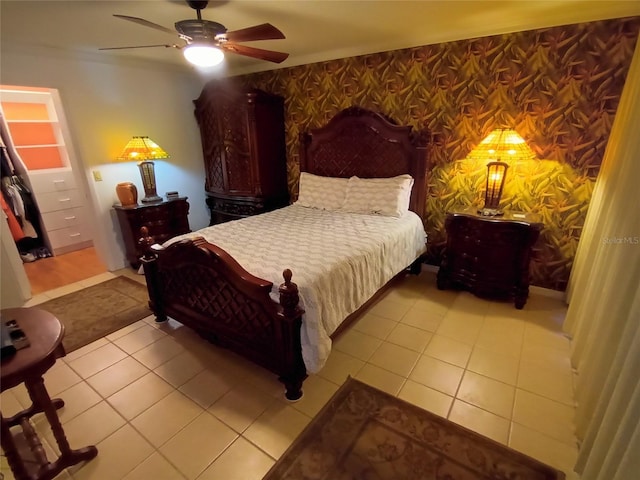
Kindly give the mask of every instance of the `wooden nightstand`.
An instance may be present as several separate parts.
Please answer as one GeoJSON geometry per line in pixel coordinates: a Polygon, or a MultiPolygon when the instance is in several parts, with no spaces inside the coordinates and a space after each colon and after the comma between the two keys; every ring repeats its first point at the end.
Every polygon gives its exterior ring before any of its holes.
{"type": "Polygon", "coordinates": [[[175,236],[191,232],[188,221],[189,204],[185,196],[170,200],[154,203],[143,204],[125,207],[120,205],[113,206],[116,211],[122,233],[125,246],[127,259],[133,268],[137,268],[140,264],[139,258],[144,254],[137,242],[140,237],[140,229],[143,225],[149,228],[149,234],[154,237],[155,241],[160,244],[175,236]]]}
{"type": "Polygon", "coordinates": [[[437,277],[437,284],[439,289],[454,287],[464,288],[479,296],[513,298],[517,309],[522,309],[527,301],[529,286],[529,266],[532,248],[543,227],[532,215],[507,212],[502,216],[496,217],[482,216],[474,209],[448,212],[446,219],[447,244],[437,277]]]}

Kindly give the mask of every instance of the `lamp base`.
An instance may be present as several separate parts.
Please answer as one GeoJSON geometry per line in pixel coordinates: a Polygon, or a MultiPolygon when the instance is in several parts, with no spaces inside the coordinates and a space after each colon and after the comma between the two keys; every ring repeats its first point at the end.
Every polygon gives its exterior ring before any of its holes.
{"type": "Polygon", "coordinates": [[[499,209],[483,208],[482,209],[478,209],[478,213],[483,216],[501,216],[505,213],[499,209]]]}
{"type": "Polygon", "coordinates": [[[162,198],[160,196],[156,195],[148,195],[141,199],[141,202],[146,203],[150,203],[161,202],[162,200],[162,198]]]}

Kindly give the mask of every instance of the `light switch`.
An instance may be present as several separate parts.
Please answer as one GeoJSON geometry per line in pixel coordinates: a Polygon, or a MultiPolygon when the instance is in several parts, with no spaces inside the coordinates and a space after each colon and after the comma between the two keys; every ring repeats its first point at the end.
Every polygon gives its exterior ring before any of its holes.
{"type": "Polygon", "coordinates": [[[93,177],[95,182],[99,182],[103,180],[102,177],[101,172],[97,170],[93,170],[92,173],[93,173],[93,177]]]}

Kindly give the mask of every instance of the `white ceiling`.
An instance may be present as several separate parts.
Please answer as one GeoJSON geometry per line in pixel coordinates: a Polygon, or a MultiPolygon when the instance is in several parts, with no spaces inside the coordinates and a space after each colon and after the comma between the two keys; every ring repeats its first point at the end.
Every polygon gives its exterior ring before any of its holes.
{"type": "MultiPolygon", "coordinates": [[[[246,43],[252,46],[291,53],[290,57],[280,65],[227,53],[224,68],[227,74],[241,74],[409,47],[510,32],[603,19],[640,15],[640,0],[553,0],[484,1],[440,0],[362,0],[356,1],[334,0],[226,0],[210,2],[202,14],[203,18],[221,23],[230,31],[267,22],[277,27],[286,35],[286,39],[246,43]]],[[[98,51],[99,47],[126,46],[177,42],[178,38],[150,28],[113,17],[114,13],[140,17],[169,28],[178,20],[196,18],[196,12],[181,0],[110,1],[94,0],[53,1],[0,0],[0,41],[3,49],[47,52],[51,54],[70,55],[107,62],[153,61],[180,68],[189,68],[180,51],[174,49],[156,48],[115,51],[98,51]]]]}

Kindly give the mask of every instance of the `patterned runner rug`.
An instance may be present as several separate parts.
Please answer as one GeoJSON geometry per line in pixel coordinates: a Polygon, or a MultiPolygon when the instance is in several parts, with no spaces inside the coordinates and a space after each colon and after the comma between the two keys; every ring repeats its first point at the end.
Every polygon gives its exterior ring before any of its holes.
{"type": "Polygon", "coordinates": [[[350,377],[265,476],[263,480],[330,480],[374,479],[379,480],[477,480],[481,479],[560,480],[566,478],[563,473],[536,460],[445,419],[351,378],[350,377]]]}
{"type": "Polygon", "coordinates": [[[49,312],[56,316],[65,326],[65,334],[62,343],[68,353],[139,320],[153,313],[148,308],[148,296],[146,287],[140,283],[123,276],[118,277],[37,305],[35,307],[49,312]]]}

